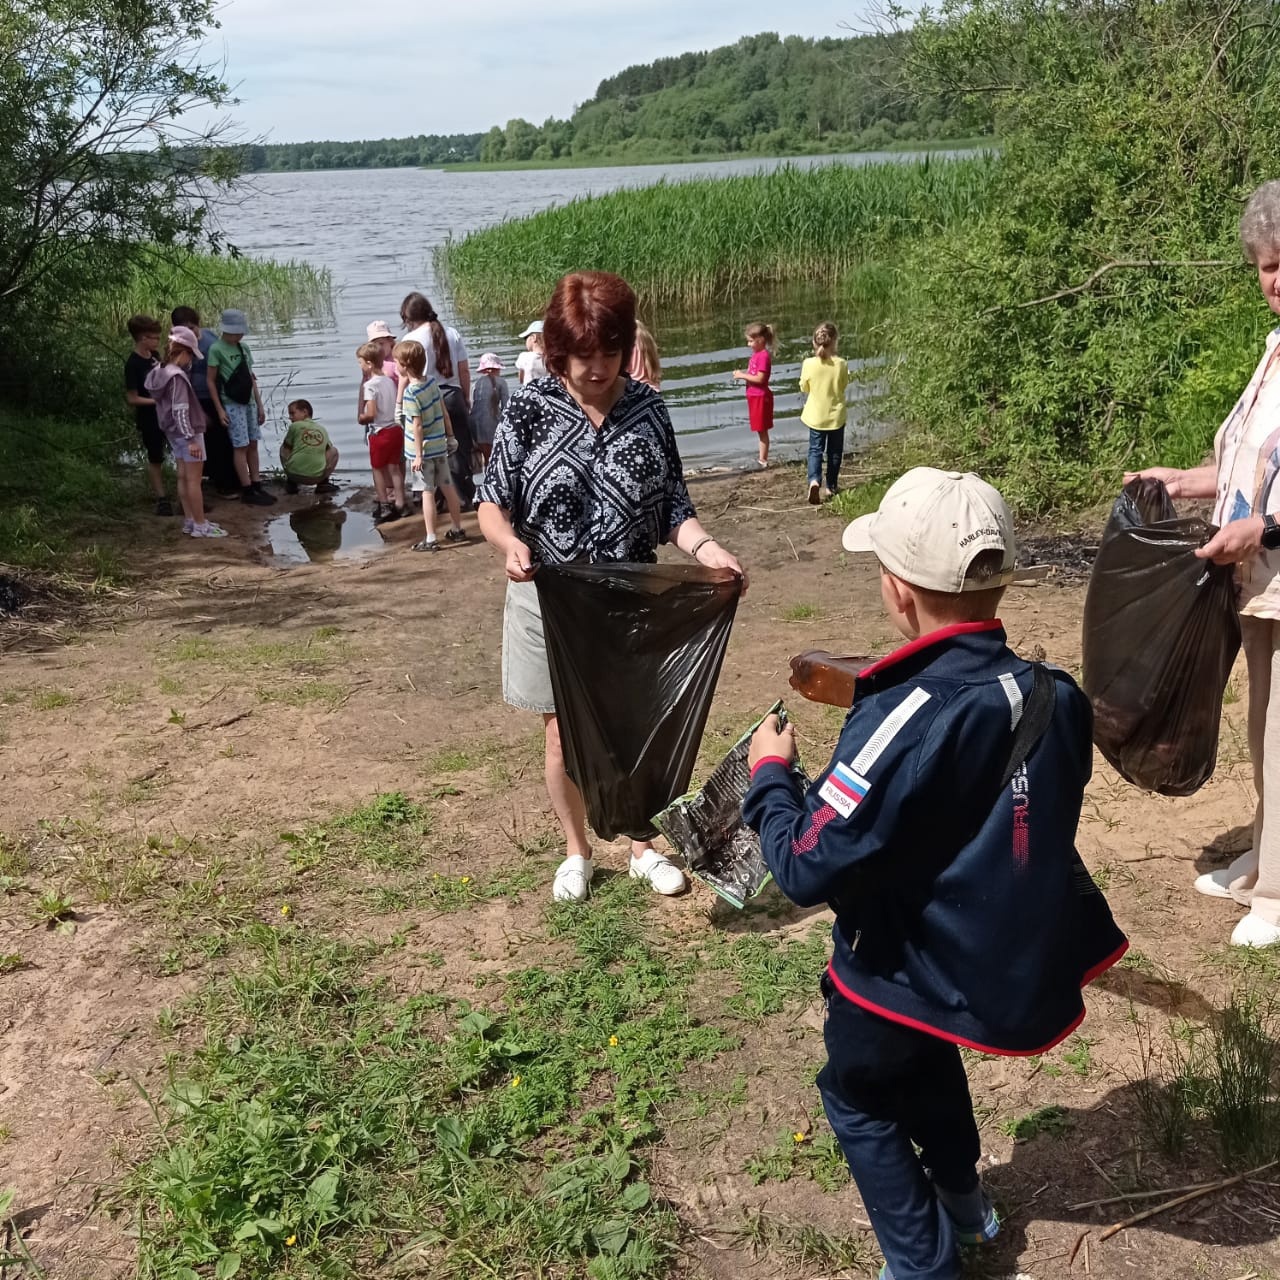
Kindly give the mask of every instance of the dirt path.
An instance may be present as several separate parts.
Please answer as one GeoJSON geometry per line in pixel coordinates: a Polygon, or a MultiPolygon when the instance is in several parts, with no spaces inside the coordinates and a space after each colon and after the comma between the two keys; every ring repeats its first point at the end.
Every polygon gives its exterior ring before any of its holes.
{"type": "MultiPolygon", "coordinates": [[[[62,643],[9,647],[0,660],[0,1184],[15,1189],[14,1223],[46,1276],[102,1280],[135,1274],[127,1219],[103,1211],[129,1162],[155,1144],[155,1124],[140,1091],[163,1092],[172,1013],[220,964],[219,931],[290,916],[340,937],[407,940],[387,970],[398,990],[476,997],[534,947],[551,947],[541,921],[558,847],[542,787],[539,724],[500,702],[501,564],[479,541],[429,557],[410,553],[406,528],[388,551],[365,562],[272,568],[236,509],[219,513],[239,536],[203,545],[166,533],[161,567],[102,620],[73,625],[62,643]],[[406,889],[406,867],[325,877],[307,866],[312,825],[393,791],[430,806],[424,865],[448,885],[475,882],[485,893],[434,907],[406,889]]],[[[1213,1148],[1195,1143],[1180,1161],[1161,1156],[1142,1131],[1143,1045],[1167,1046],[1170,1019],[1202,1024],[1242,976],[1275,978],[1269,956],[1246,964],[1223,948],[1237,910],[1192,894],[1190,880],[1244,845],[1253,802],[1243,735],[1243,670],[1233,680],[1216,777],[1196,796],[1180,802],[1139,794],[1099,763],[1086,808],[1080,849],[1134,943],[1132,959],[1093,990],[1083,1033],[1043,1060],[971,1061],[990,1183],[1004,1204],[1008,1228],[974,1275],[1086,1275],[1084,1250],[1067,1265],[1079,1233],[1124,1215],[1124,1205],[1094,1212],[1067,1207],[1136,1186],[1180,1185],[1218,1170],[1213,1148]]],[[[653,1155],[653,1182],[686,1227],[678,1267],[703,1278],[874,1274],[869,1243],[858,1256],[816,1252],[806,1229],[833,1236],[855,1230],[862,1209],[851,1187],[823,1191],[812,1074],[822,1055],[816,990],[809,1000],[744,1026],[741,1045],[688,1084],[721,1102],[671,1124],[653,1155]],[[778,1141],[795,1131],[804,1135],[791,1154],[778,1141]]],[[[708,730],[708,761],[786,687],[787,658],[804,647],[881,654],[895,642],[880,614],[875,569],[840,556],[837,522],[802,505],[788,473],[697,483],[694,496],[705,523],[748,564],[753,584],[737,621],[708,730]]],[[[1217,1278],[1280,1275],[1272,1185],[1245,1184],[1088,1247],[1088,1275],[1217,1278]]],[[[821,913],[798,913],[769,895],[755,911],[734,913],[700,889],[654,910],[673,947],[701,948],[754,933],[776,942],[805,937],[821,913]]],[[[1013,646],[1078,670],[1082,581],[1053,575],[1010,591],[1004,615],[1013,646]]],[[[789,699],[807,761],[820,766],[841,723],[838,712],[789,699]]]]}

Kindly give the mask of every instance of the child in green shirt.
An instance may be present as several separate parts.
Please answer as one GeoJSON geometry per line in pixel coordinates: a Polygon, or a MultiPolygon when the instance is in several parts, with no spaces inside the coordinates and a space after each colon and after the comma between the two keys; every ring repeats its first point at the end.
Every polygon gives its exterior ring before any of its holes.
{"type": "Polygon", "coordinates": [[[297,400],[290,403],[287,408],[290,424],[280,450],[281,462],[287,477],[286,491],[292,494],[297,493],[300,485],[314,485],[317,494],[329,494],[337,492],[337,486],[328,479],[339,461],[339,452],[332,443],[326,429],[313,420],[313,408],[307,400],[297,400]]]}

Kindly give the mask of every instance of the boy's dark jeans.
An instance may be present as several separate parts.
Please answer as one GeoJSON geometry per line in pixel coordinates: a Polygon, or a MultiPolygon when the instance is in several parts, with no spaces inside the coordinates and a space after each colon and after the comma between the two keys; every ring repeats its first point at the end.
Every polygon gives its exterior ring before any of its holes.
{"type": "Polygon", "coordinates": [[[957,1046],[868,1013],[841,995],[826,974],[821,982],[827,1008],[824,1034],[829,1059],[817,1079],[827,1116],[849,1165],[894,1280],[957,1280],[961,1273],[956,1230],[934,1194],[933,1183],[961,1194],[977,1187],[980,1144],[966,1076],[957,1046]]]}
{"type": "Polygon", "coordinates": [[[833,492],[837,487],[844,447],[845,427],[827,431],[809,430],[809,440],[807,462],[807,482],[820,482],[824,452],[826,459],[826,487],[833,492]]]}

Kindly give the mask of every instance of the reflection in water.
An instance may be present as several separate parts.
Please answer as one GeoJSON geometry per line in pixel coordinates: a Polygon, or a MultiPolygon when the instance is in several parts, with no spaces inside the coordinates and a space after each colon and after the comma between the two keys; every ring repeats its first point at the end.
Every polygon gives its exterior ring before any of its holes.
{"type": "MultiPolygon", "coordinates": [[[[593,192],[773,168],[780,162],[800,165],[912,160],[907,152],[892,156],[810,157],[783,162],[759,159],[684,165],[473,173],[414,169],[256,174],[235,195],[233,238],[240,251],[281,259],[300,258],[331,270],[335,287],[334,319],[281,334],[252,334],[255,367],[271,414],[264,437],[277,443],[286,428],[284,404],[297,396],[309,398],[342,454],[340,471],[349,477],[365,473],[366,447],[356,420],[359,374],[354,355],[370,320],[396,321],[401,298],[413,288],[429,294],[443,318],[461,328],[474,362],[487,349],[499,354],[514,388],[514,359],[524,346],[516,336],[532,316],[511,319],[458,315],[432,266],[432,251],[449,237],[593,192]],[[369,228],[384,225],[389,207],[415,210],[413,236],[370,235],[369,228]]],[[[743,326],[757,320],[772,324],[780,341],[774,356],[775,452],[779,458],[802,456],[808,433],[799,420],[798,365],[811,351],[809,337],[816,323],[832,319],[841,330],[840,352],[858,369],[883,353],[873,326],[878,318],[853,311],[849,294],[790,283],[694,312],[644,314],[658,339],[664,371],[664,392],[687,467],[750,463],[755,454],[742,388],[731,381],[730,371],[747,363],[743,326]]],[[[875,429],[867,416],[866,388],[856,385],[851,393],[849,446],[875,429]]]]}
{"type": "Polygon", "coordinates": [[[266,531],[274,562],[282,564],[324,563],[336,560],[359,560],[385,547],[384,540],[375,527],[370,512],[347,511],[342,505],[321,502],[316,505],[280,514],[268,522],[266,531]]]}

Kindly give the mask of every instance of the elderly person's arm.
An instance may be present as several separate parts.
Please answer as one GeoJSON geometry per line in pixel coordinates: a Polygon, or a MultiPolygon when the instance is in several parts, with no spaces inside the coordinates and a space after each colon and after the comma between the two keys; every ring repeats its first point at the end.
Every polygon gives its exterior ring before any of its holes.
{"type": "Polygon", "coordinates": [[[1170,497],[1184,499],[1208,499],[1216,496],[1217,482],[1217,466],[1211,463],[1197,468],[1183,470],[1174,468],[1157,467],[1135,472],[1125,473],[1123,482],[1127,483],[1135,479],[1153,479],[1164,483],[1170,497]]]}

